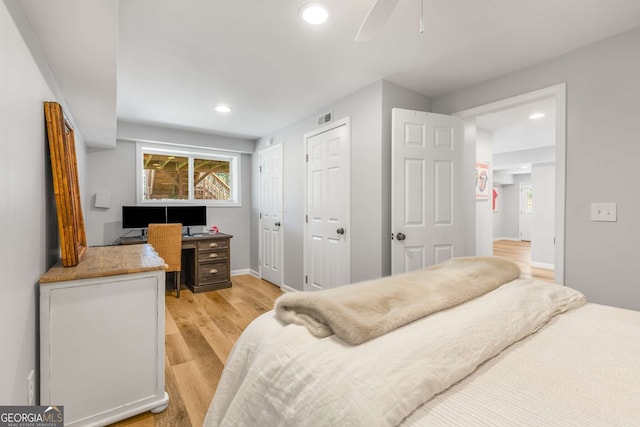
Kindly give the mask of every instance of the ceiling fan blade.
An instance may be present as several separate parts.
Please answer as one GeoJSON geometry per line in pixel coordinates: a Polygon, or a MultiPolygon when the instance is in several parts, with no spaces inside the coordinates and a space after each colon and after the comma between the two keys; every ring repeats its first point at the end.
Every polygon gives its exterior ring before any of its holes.
{"type": "Polygon", "coordinates": [[[355,42],[367,41],[372,39],[375,37],[389,17],[399,0],[376,0],[376,1],[365,18],[356,36],[355,42]]]}

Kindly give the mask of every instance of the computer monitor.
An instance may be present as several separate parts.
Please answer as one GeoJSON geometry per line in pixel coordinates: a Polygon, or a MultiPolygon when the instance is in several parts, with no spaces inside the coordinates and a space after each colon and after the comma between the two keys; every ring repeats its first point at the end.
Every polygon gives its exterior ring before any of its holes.
{"type": "Polygon", "coordinates": [[[151,223],[166,223],[166,206],[122,206],[122,227],[125,229],[146,228],[151,223]]]}
{"type": "Polygon", "coordinates": [[[167,223],[180,223],[184,226],[203,226],[207,225],[206,206],[167,206],[167,223]]]}

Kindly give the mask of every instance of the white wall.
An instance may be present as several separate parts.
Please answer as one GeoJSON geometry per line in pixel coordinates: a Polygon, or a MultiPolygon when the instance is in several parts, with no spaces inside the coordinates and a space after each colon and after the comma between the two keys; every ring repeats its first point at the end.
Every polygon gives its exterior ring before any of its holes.
{"type": "MultiPolygon", "coordinates": [[[[49,157],[42,101],[59,101],[72,122],[72,112],[66,108],[58,87],[18,2],[6,0],[0,3],[0,146],[3,152],[0,178],[3,184],[0,188],[0,220],[1,228],[0,259],[3,276],[0,286],[1,294],[0,303],[0,405],[27,405],[27,376],[33,369],[37,373],[38,330],[37,319],[38,282],[41,275],[59,259],[59,245],[49,157]]],[[[85,182],[85,149],[81,131],[76,126],[76,144],[81,195],[83,201],[85,182]]]]}
{"type": "MultiPolygon", "coordinates": [[[[135,141],[118,140],[115,149],[102,150],[92,149],[88,155],[88,194],[90,202],[86,214],[86,230],[89,245],[111,245],[115,240],[131,230],[122,229],[122,205],[136,205],[136,175],[135,168],[136,152],[135,141]],[[98,191],[111,194],[111,204],[109,209],[94,208],[95,195],[98,191]]],[[[232,271],[249,269],[250,234],[248,229],[251,199],[251,155],[241,154],[242,189],[242,207],[207,207],[207,227],[217,225],[220,231],[234,236],[231,241],[231,267],[232,271]]],[[[160,136],[151,131],[150,135],[160,136]]]]}
{"type": "Polygon", "coordinates": [[[251,245],[251,270],[259,271],[258,246],[258,196],[259,180],[257,171],[259,158],[258,151],[267,147],[268,141],[283,144],[284,181],[283,196],[284,209],[282,227],[284,238],[284,285],[294,289],[302,290],[303,271],[304,161],[304,134],[317,128],[316,119],[319,114],[331,110],[335,121],[347,117],[351,118],[351,255],[351,281],[356,282],[390,274],[390,187],[391,108],[396,107],[429,110],[429,98],[385,81],[378,81],[355,92],[318,111],[317,115],[309,117],[259,140],[252,161],[254,195],[251,219],[252,240],[251,245]]]}
{"type": "Polygon", "coordinates": [[[567,82],[567,127],[565,257],[565,283],[584,292],[589,301],[640,310],[640,293],[635,266],[640,249],[640,224],[640,200],[633,185],[636,181],[637,160],[640,156],[640,146],[637,142],[637,121],[640,86],[638,78],[640,74],[640,28],[601,41],[546,62],[523,69],[434,99],[433,110],[440,113],[452,113],[564,82],[567,82]],[[593,200],[617,202],[619,220],[614,223],[590,222],[590,204],[593,200]]]}
{"type": "Polygon", "coordinates": [[[532,229],[531,252],[531,261],[533,265],[545,268],[553,268],[555,261],[555,246],[554,242],[555,232],[554,222],[555,202],[555,164],[536,164],[532,165],[531,181],[533,186],[533,206],[532,229]]]}
{"type": "Polygon", "coordinates": [[[485,162],[489,164],[489,177],[487,187],[489,190],[489,198],[485,200],[476,200],[475,206],[476,210],[476,255],[481,256],[493,255],[493,217],[492,206],[493,172],[493,157],[492,136],[491,132],[477,127],[476,132],[476,162],[485,162]]]}

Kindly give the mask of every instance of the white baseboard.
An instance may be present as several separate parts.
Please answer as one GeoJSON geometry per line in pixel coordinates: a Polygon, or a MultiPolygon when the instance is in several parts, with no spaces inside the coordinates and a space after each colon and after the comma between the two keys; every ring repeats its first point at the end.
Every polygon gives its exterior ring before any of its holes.
{"type": "Polygon", "coordinates": [[[283,285],[280,286],[281,290],[285,292],[298,292],[298,290],[290,287],[283,284],[283,285]]]}
{"type": "Polygon", "coordinates": [[[249,274],[256,278],[261,279],[260,273],[254,270],[250,269],[248,274],[249,274]]]}
{"type": "Polygon", "coordinates": [[[497,237],[499,238],[494,238],[493,241],[505,240],[510,241],[520,241],[520,239],[519,238],[505,237],[497,237]]]}
{"type": "Polygon", "coordinates": [[[250,269],[241,269],[239,270],[232,270],[230,274],[232,276],[243,275],[252,274],[250,269]]]}
{"type": "Polygon", "coordinates": [[[553,264],[544,263],[534,262],[533,261],[529,264],[533,267],[542,268],[544,269],[555,270],[555,265],[553,264]]]}

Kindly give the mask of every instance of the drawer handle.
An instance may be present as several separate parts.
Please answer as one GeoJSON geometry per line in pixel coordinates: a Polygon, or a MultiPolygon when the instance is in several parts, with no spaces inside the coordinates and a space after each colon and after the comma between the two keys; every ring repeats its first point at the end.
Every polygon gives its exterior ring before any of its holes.
{"type": "Polygon", "coordinates": [[[209,270],[210,275],[211,274],[214,274],[218,272],[218,270],[216,269],[213,269],[209,270]]]}
{"type": "Polygon", "coordinates": [[[215,253],[211,253],[209,256],[209,258],[215,258],[219,256],[215,253]]]}
{"type": "Polygon", "coordinates": [[[210,242],[209,247],[217,247],[218,245],[218,244],[214,242],[215,243],[211,243],[210,242]]]}

